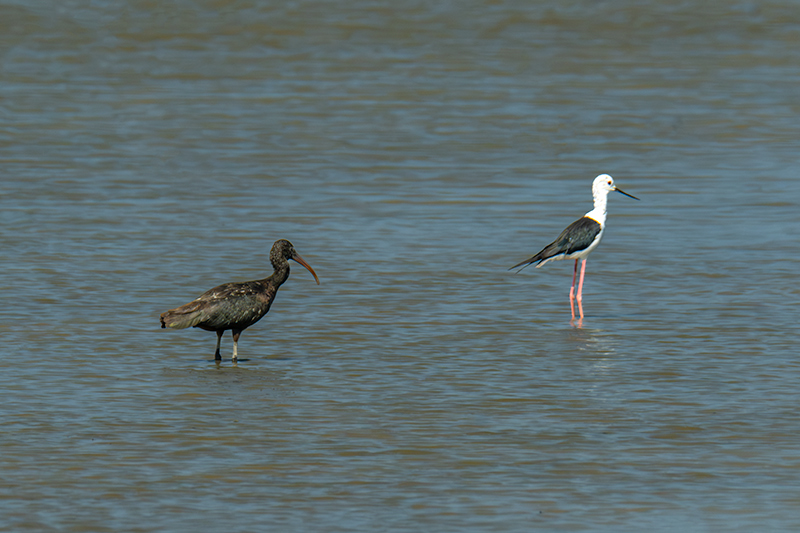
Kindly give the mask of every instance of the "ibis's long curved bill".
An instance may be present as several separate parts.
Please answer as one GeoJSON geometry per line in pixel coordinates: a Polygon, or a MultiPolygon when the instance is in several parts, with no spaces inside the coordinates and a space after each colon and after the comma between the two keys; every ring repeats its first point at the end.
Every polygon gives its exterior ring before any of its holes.
{"type": "Polygon", "coordinates": [[[614,187],[614,190],[626,196],[633,198],[633,199],[640,200],[640,199],[634,196],[627,193],[616,187],[614,187]]]}
{"type": "Polygon", "coordinates": [[[311,266],[298,254],[295,252],[291,258],[292,259],[297,262],[306,268],[312,274],[318,285],[321,284],[315,272],[311,266]]]}

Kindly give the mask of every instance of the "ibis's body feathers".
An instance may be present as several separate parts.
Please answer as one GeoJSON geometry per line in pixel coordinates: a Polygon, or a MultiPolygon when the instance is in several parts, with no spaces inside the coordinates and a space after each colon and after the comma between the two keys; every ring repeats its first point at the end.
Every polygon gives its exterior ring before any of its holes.
{"type": "Polygon", "coordinates": [[[257,322],[268,312],[278,290],[278,286],[272,285],[271,278],[241,283],[227,283],[211,289],[187,304],[161,314],[161,326],[176,329],[195,327],[210,331],[225,330],[243,330],[257,322]]]}

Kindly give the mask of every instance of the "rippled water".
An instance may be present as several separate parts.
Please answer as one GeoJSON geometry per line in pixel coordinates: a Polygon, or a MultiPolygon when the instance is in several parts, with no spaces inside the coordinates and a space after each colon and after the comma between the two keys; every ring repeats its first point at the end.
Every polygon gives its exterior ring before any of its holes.
{"type": "Polygon", "coordinates": [[[0,529],[12,531],[253,531],[271,527],[289,531],[643,531],[786,531],[800,529],[797,325],[800,185],[797,164],[800,17],[793,2],[674,3],[636,2],[317,2],[74,2],[0,4],[0,286],[3,347],[0,529]],[[213,363],[214,335],[205,331],[160,331],[157,315],[220,283],[268,276],[270,245],[287,237],[319,274],[322,286],[296,266],[268,316],[241,336],[239,365],[213,363]],[[570,261],[513,274],[507,268],[537,251],[591,206],[590,181],[604,171],[642,202],[611,195],[608,231],[588,263],[582,329],[569,324],[570,261]]]}

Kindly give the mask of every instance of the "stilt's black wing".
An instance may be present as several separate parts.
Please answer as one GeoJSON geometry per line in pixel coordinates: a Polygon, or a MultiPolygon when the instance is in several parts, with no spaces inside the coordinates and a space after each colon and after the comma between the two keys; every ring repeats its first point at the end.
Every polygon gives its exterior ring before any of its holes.
{"type": "Polygon", "coordinates": [[[585,249],[590,246],[602,229],[600,225],[596,220],[586,217],[582,217],[565,228],[557,238],[538,253],[532,257],[510,268],[513,269],[524,265],[526,266],[535,262],[541,262],[560,255],[568,255],[585,249]]]}

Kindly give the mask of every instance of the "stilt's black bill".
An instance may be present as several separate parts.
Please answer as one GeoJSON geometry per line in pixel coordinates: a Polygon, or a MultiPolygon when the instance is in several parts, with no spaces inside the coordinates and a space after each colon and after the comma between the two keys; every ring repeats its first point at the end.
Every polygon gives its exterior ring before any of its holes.
{"type": "Polygon", "coordinates": [[[615,186],[614,190],[624,195],[637,200],[641,200],[640,199],[634,196],[627,193],[616,187],[615,186]]]}

